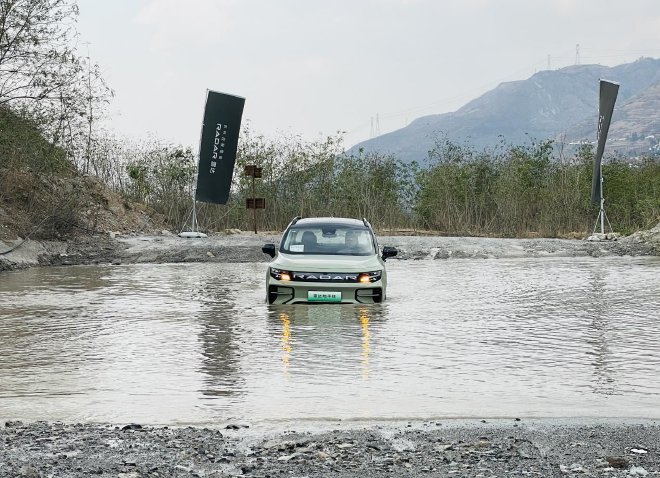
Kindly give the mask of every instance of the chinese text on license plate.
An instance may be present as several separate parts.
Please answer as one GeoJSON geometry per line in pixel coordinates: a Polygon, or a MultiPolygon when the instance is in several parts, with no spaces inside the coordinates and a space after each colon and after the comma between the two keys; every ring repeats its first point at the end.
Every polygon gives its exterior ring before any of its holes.
{"type": "Polygon", "coordinates": [[[319,291],[308,291],[308,300],[311,302],[341,302],[341,292],[319,291]]]}

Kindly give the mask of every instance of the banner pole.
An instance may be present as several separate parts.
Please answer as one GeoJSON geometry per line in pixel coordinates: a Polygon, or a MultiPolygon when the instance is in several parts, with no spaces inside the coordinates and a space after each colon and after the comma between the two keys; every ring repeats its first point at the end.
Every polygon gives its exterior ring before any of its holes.
{"type": "Polygon", "coordinates": [[[252,177],[252,195],[254,202],[253,215],[254,233],[257,234],[257,215],[256,200],[256,196],[255,175],[253,172],[252,177]]]}
{"type": "Polygon", "coordinates": [[[602,167],[601,165],[600,184],[600,191],[601,195],[600,200],[600,214],[601,230],[601,234],[604,234],[604,225],[605,213],[604,204],[603,183],[602,171],[602,167]]]}
{"type": "Polygon", "coordinates": [[[196,201],[193,196],[193,201],[192,220],[192,232],[197,232],[197,224],[196,205],[196,201]]]}

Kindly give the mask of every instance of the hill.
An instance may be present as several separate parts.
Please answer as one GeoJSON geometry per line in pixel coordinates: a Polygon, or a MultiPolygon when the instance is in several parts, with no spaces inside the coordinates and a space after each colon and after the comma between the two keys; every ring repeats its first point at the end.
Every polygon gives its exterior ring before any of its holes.
{"type": "Polygon", "coordinates": [[[467,142],[479,149],[497,144],[503,139],[511,144],[523,144],[532,139],[561,139],[568,143],[577,143],[581,141],[595,141],[597,123],[599,78],[607,79],[621,83],[609,137],[618,141],[617,147],[620,151],[638,154],[656,143],[660,133],[658,114],[660,107],[660,59],[643,58],[632,63],[611,67],[596,65],[576,65],[552,71],[541,71],[524,80],[503,83],[454,112],[418,118],[406,127],[355,145],[348,152],[355,152],[361,147],[365,152],[376,151],[393,154],[403,161],[423,161],[439,135],[445,135],[450,140],[460,143],[467,142]]]}
{"type": "Polygon", "coordinates": [[[132,201],[109,189],[96,176],[80,174],[64,151],[46,139],[33,120],[22,117],[7,108],[0,107],[0,240],[12,240],[16,238],[49,239],[60,239],[111,231],[139,231],[163,229],[162,218],[143,204],[132,201]]]}

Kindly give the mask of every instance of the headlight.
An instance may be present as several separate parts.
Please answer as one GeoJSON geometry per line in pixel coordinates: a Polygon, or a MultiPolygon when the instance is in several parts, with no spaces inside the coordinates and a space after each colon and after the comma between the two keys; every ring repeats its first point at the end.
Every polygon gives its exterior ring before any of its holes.
{"type": "Polygon", "coordinates": [[[361,283],[371,283],[379,281],[381,278],[382,273],[381,269],[376,271],[366,272],[359,275],[358,281],[361,283]]]}
{"type": "Polygon", "coordinates": [[[270,276],[275,279],[277,280],[284,281],[290,281],[292,277],[292,275],[290,271],[277,269],[271,267],[270,270],[270,276]]]}

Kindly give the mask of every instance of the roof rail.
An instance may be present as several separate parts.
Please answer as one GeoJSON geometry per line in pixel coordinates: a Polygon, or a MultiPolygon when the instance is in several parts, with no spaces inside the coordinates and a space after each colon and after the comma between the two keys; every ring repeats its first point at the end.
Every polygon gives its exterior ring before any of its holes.
{"type": "Polygon", "coordinates": [[[363,217],[362,219],[363,223],[365,226],[366,227],[371,228],[371,226],[369,222],[368,222],[366,218],[363,217]]]}
{"type": "Polygon", "coordinates": [[[291,225],[293,225],[297,223],[298,221],[299,220],[303,218],[300,216],[296,216],[296,218],[295,216],[291,222],[291,225]]]}

